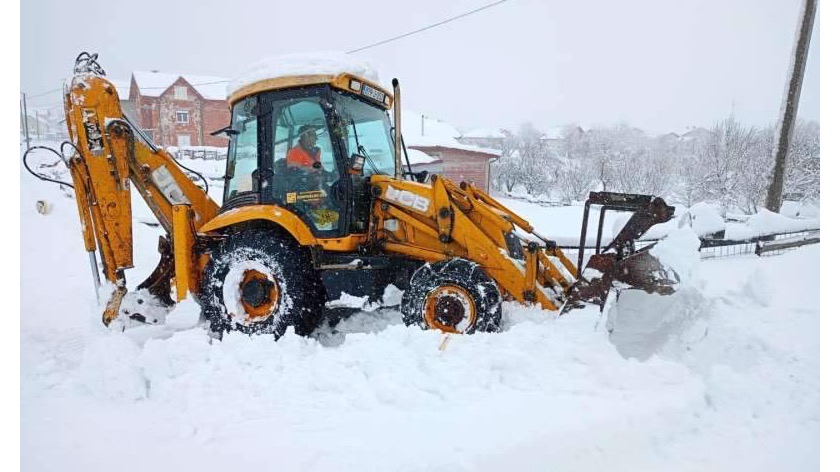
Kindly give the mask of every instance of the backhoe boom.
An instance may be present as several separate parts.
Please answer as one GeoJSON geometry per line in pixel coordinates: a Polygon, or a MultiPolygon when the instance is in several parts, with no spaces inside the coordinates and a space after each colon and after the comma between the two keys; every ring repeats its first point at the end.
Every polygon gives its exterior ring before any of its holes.
{"type": "MultiPolygon", "coordinates": [[[[126,292],[124,270],[133,267],[133,245],[130,181],[165,230],[170,247],[162,249],[163,272],[170,272],[173,239],[183,239],[182,235],[176,235],[176,211],[186,211],[190,216],[188,221],[192,227],[204,224],[218,213],[219,207],[203,190],[192,182],[168,153],[149,142],[126,118],[121,108],[115,86],[107,80],[96,62],[96,57],[83,54],[77,59],[74,76],[65,87],[65,106],[68,131],[76,153],[69,161],[70,171],[73,180],[86,250],[92,253],[98,245],[105,278],[118,287],[108,306],[117,306],[126,292]]],[[[114,308],[102,318],[107,324],[116,316],[114,308]]],[[[163,284],[170,281],[158,274],[163,284]]],[[[168,296],[168,288],[158,290],[168,296]]],[[[180,256],[194,257],[189,252],[180,256]]],[[[195,230],[184,228],[178,231],[195,230]]]]}

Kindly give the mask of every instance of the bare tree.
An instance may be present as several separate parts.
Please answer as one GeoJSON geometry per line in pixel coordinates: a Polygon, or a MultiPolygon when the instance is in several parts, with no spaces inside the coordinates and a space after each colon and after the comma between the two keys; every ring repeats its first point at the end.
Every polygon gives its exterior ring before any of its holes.
{"type": "Polygon", "coordinates": [[[790,147],[787,164],[784,190],[787,197],[792,199],[813,200],[818,200],[820,196],[820,128],[819,123],[811,121],[797,124],[790,147]]]}

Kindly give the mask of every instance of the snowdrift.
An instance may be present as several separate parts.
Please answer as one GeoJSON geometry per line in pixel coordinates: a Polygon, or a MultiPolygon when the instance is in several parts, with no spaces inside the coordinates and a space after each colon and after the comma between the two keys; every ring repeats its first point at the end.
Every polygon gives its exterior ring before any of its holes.
{"type": "MultiPolygon", "coordinates": [[[[101,326],[73,200],[66,193],[21,172],[21,457],[23,470],[228,470],[248,467],[312,471],[361,470],[817,470],[819,465],[819,244],[767,259],[748,256],[699,262],[679,255],[673,259],[688,266],[678,297],[635,299],[627,292],[603,314],[592,308],[557,317],[557,313],[507,303],[502,333],[445,338],[441,334],[403,326],[398,310],[357,299],[361,312],[331,328],[324,325],[311,339],[288,334],[280,339],[232,333],[221,342],[211,339],[198,321],[198,305],[183,302],[162,326],[119,332],[101,326]],[[47,214],[37,213],[36,200],[47,200],[53,209],[47,214]]],[[[128,282],[135,284],[154,267],[159,228],[144,223],[140,213],[135,215],[136,265],[128,282]]],[[[557,214],[533,221],[537,227],[558,224],[557,214]]],[[[687,245],[697,236],[682,234],[673,239],[687,245]]],[[[564,223],[579,230],[579,212],[564,223]]]]}

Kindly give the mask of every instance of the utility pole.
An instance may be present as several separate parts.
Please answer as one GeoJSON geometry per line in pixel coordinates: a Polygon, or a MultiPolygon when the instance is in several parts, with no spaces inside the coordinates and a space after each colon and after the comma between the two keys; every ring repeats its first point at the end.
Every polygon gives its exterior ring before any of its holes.
{"type": "Polygon", "coordinates": [[[36,137],[40,140],[41,138],[40,127],[40,123],[39,110],[36,109],[35,113],[36,137]]]}
{"type": "Polygon", "coordinates": [[[768,210],[778,213],[782,203],[785,168],[788,153],[793,134],[808,52],[817,6],[817,0],[803,0],[802,6],[796,33],[794,48],[784,94],[781,115],[774,134],[774,164],[771,181],[768,190],[765,206],[768,210]]]}
{"type": "Polygon", "coordinates": [[[22,93],[22,101],[24,118],[23,121],[24,125],[24,129],[27,151],[30,147],[30,140],[28,124],[28,116],[26,102],[26,98],[25,93],[22,93]]]}

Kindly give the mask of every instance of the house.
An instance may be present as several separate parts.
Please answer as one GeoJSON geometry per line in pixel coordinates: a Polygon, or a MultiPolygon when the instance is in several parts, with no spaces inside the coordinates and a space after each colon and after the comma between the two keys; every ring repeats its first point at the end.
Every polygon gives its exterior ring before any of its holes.
{"type": "Polygon", "coordinates": [[[128,103],[123,105],[128,114],[133,116],[135,123],[157,144],[164,146],[206,146],[225,147],[228,143],[226,137],[211,136],[210,133],[229,125],[230,113],[226,97],[226,89],[229,79],[216,77],[171,74],[154,71],[134,71],[132,75],[129,88],[128,103]]]}
{"type": "Polygon", "coordinates": [[[558,155],[562,155],[564,153],[565,149],[564,127],[560,126],[553,127],[544,132],[542,137],[540,139],[544,146],[558,155]]]}
{"type": "Polygon", "coordinates": [[[680,138],[681,141],[699,141],[707,138],[711,134],[709,130],[705,128],[701,127],[692,127],[692,129],[681,135],[680,138]]]}
{"type": "MultiPolygon", "coordinates": [[[[433,165],[440,169],[438,173],[443,175],[457,183],[463,181],[472,182],[481,190],[489,191],[490,173],[490,162],[496,159],[501,155],[501,151],[462,143],[457,140],[462,136],[460,132],[448,123],[408,110],[403,110],[401,117],[402,134],[408,149],[420,151],[426,155],[441,162],[423,164],[417,168],[422,169],[424,165],[433,165]]],[[[409,159],[413,158],[410,153],[409,159]]]]}
{"type": "MultiPolygon", "coordinates": [[[[419,172],[426,171],[432,174],[443,174],[444,170],[443,165],[443,161],[440,159],[429,155],[417,149],[411,148],[407,148],[408,156],[408,163],[411,167],[411,171],[416,173],[419,172]]],[[[406,167],[406,160],[404,157],[403,162],[403,166],[406,167]]]]}
{"type": "Polygon", "coordinates": [[[463,144],[486,148],[501,150],[503,149],[503,142],[507,135],[505,130],[490,128],[480,128],[471,130],[458,137],[457,140],[463,144]]]}
{"type": "Polygon", "coordinates": [[[26,122],[23,121],[23,115],[21,112],[21,126],[20,128],[21,138],[25,138],[27,131],[30,140],[38,140],[42,139],[51,140],[59,140],[66,139],[67,129],[63,121],[64,116],[60,109],[45,109],[31,109],[27,110],[26,122]]]}

